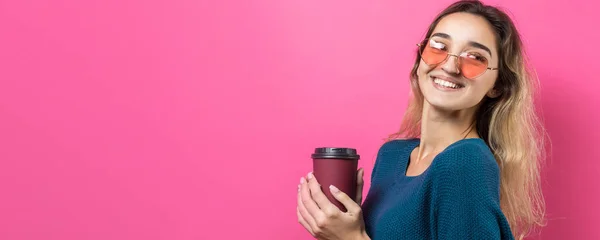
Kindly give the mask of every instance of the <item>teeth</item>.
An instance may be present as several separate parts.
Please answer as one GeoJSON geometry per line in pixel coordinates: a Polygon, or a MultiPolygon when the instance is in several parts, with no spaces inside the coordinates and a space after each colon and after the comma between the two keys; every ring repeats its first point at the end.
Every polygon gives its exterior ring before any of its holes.
{"type": "Polygon", "coordinates": [[[456,88],[454,89],[460,88],[460,86],[451,82],[439,79],[438,78],[434,78],[434,82],[439,85],[450,88],[456,88]]]}

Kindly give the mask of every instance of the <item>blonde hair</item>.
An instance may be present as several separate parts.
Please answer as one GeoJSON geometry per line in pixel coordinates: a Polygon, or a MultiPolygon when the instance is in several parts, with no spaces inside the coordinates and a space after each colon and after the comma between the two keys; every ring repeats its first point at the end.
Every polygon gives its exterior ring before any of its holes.
{"type": "MultiPolygon", "coordinates": [[[[488,145],[494,154],[500,169],[500,205],[511,227],[515,239],[522,239],[538,227],[545,226],[544,214],[545,206],[540,184],[540,166],[545,154],[544,145],[547,136],[534,108],[534,91],[537,86],[536,78],[528,66],[520,37],[511,19],[503,12],[495,7],[485,5],[477,1],[460,1],[451,5],[439,14],[430,26],[426,36],[430,36],[438,22],[445,16],[457,12],[465,12],[478,15],[486,19],[491,25],[497,34],[496,38],[499,51],[499,70],[495,88],[500,92],[500,96],[493,98],[484,97],[476,114],[476,124],[478,133],[488,145]]],[[[402,121],[399,131],[389,136],[387,140],[420,137],[421,129],[421,120],[424,98],[419,88],[417,70],[421,59],[417,53],[415,63],[410,75],[411,85],[411,94],[409,104],[402,121]]]]}

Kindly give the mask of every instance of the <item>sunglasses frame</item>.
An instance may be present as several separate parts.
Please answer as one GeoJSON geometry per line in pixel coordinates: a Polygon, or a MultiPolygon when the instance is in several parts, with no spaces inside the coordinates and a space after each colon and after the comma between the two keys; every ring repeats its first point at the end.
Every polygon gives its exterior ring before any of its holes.
{"type": "MultiPolygon", "coordinates": [[[[423,58],[422,53],[422,47],[424,51],[425,44],[424,46],[423,44],[430,38],[427,38],[416,44],[418,46],[418,50],[419,58],[425,62],[426,64],[432,66],[429,64],[427,64],[423,58]]],[[[449,57],[452,56],[457,57],[458,61],[457,62],[458,67],[460,70],[460,66],[459,62],[461,62],[460,57],[459,55],[449,53],[448,51],[445,59],[439,63],[435,64],[431,64],[433,65],[437,65],[442,63],[448,60],[449,57]]],[[[500,69],[498,68],[489,67],[489,60],[487,63],[488,65],[485,70],[480,74],[474,77],[468,78],[469,79],[473,79],[478,77],[486,73],[488,69],[489,70],[496,70],[500,69]]],[[[466,79],[467,77],[463,75],[466,79]]]]}

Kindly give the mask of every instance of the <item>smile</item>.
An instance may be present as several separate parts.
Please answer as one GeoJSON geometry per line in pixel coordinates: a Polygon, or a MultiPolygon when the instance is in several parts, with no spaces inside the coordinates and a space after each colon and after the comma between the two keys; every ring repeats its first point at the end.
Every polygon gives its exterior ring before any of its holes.
{"type": "Polygon", "coordinates": [[[434,77],[432,77],[433,83],[434,86],[439,89],[444,90],[458,90],[464,88],[464,86],[460,84],[444,80],[434,77]]]}

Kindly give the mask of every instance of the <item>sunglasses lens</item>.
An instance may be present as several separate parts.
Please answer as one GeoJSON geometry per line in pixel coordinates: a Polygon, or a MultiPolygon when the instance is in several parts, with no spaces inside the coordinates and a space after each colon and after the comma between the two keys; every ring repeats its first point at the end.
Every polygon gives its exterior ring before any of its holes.
{"type": "MultiPolygon", "coordinates": [[[[467,53],[463,53],[460,57],[459,62],[460,70],[463,75],[467,78],[472,79],[477,77],[484,73],[487,70],[488,62],[486,58],[475,54],[467,53]]],[[[432,42],[425,40],[420,45],[420,49],[419,51],[422,59],[426,64],[431,65],[436,65],[441,63],[445,61],[448,57],[448,53],[445,49],[430,45],[432,42]]]]}
{"type": "Polygon", "coordinates": [[[431,47],[428,42],[429,41],[424,41],[422,46],[424,46],[421,50],[421,56],[424,62],[429,65],[434,65],[438,64],[442,62],[446,59],[448,55],[447,51],[431,47]]]}
{"type": "Polygon", "coordinates": [[[461,58],[461,71],[464,76],[471,79],[479,76],[485,72],[487,70],[488,62],[486,58],[482,57],[475,56],[467,54],[464,54],[461,58]]]}

